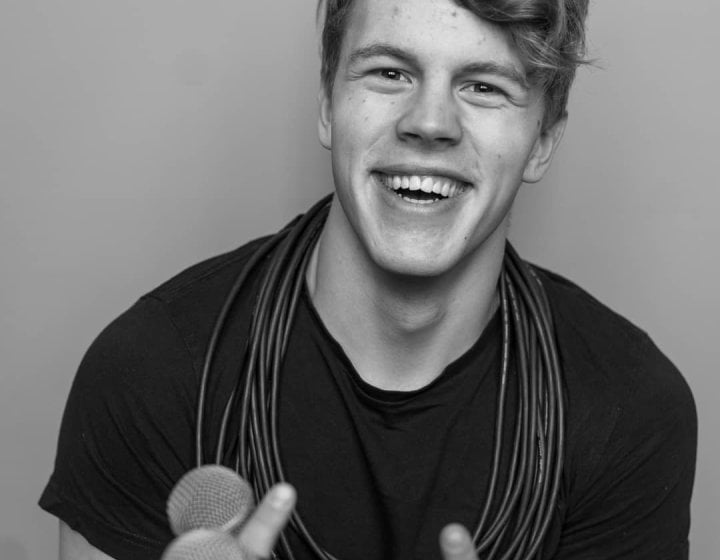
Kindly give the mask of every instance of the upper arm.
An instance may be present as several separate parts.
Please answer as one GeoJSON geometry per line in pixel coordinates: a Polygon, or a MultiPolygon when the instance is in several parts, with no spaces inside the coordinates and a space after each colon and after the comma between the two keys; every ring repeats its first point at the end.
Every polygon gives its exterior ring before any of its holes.
{"type": "MultiPolygon", "coordinates": [[[[697,416],[691,393],[677,370],[660,354],[650,363],[653,374],[646,375],[636,391],[614,403],[615,415],[613,426],[600,452],[586,454],[575,462],[585,464],[583,477],[576,482],[565,522],[558,559],[588,558],[669,559],[678,560],[687,558],[691,499],[694,477],[697,435],[697,416]]],[[[594,424],[603,424],[603,419],[596,418],[594,424]]]]}
{"type": "MultiPolygon", "coordinates": [[[[193,368],[182,340],[158,303],[150,301],[141,303],[112,323],[92,344],[81,364],[69,395],[60,431],[54,472],[40,500],[40,505],[79,532],[94,546],[120,560],[156,560],[172,537],[165,512],[166,500],[174,484],[192,464],[193,408],[193,368]]],[[[61,550],[66,550],[64,558],[103,558],[70,530],[62,530],[61,550]]]]}
{"type": "Polygon", "coordinates": [[[59,560],[114,560],[113,558],[105,554],[93,546],[79,533],[70,528],[66,523],[60,520],[59,543],[59,560]]]}

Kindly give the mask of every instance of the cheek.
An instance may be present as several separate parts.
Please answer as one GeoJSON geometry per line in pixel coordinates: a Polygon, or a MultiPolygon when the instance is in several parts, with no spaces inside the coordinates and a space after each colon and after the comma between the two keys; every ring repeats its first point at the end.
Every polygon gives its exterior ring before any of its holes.
{"type": "Polygon", "coordinates": [[[394,134],[394,113],[391,107],[366,94],[354,96],[350,95],[340,100],[342,104],[334,114],[333,125],[333,138],[337,140],[334,146],[334,157],[345,162],[347,166],[363,165],[368,160],[374,160],[379,152],[386,151],[388,143],[384,141],[391,139],[394,134]]]}
{"type": "Polygon", "coordinates": [[[334,112],[333,128],[341,133],[337,137],[345,148],[354,144],[361,138],[364,131],[369,120],[369,114],[366,109],[367,105],[367,97],[357,97],[353,95],[346,95],[339,99],[334,112]]]}
{"type": "Polygon", "coordinates": [[[538,134],[535,117],[529,114],[527,109],[512,108],[484,109],[473,108],[461,113],[461,119],[465,136],[470,140],[478,156],[487,161],[494,161],[498,159],[509,162],[515,159],[524,159],[529,152],[538,134]]]}
{"type": "Polygon", "coordinates": [[[534,143],[534,135],[527,131],[522,131],[518,133],[512,133],[521,129],[516,126],[506,127],[494,134],[488,134],[483,140],[479,149],[479,158],[480,166],[487,166],[480,170],[485,174],[493,175],[497,179],[513,182],[520,182],[534,143]]]}
{"type": "Polygon", "coordinates": [[[337,114],[346,122],[357,125],[363,123],[372,127],[382,123],[392,122],[397,116],[397,100],[357,87],[359,88],[347,88],[338,94],[336,101],[338,110],[337,114]]]}

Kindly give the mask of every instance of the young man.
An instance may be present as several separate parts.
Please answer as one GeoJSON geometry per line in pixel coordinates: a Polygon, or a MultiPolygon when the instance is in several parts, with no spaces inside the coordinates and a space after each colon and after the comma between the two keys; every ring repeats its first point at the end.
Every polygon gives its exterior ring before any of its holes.
{"type": "MultiPolygon", "coordinates": [[[[477,558],[471,538],[486,501],[492,461],[499,373],[504,362],[499,291],[511,205],[521,183],[540,181],[563,134],[568,89],[582,52],[586,0],[327,0],[319,129],[321,143],[331,151],[336,194],[303,273],[305,282],[291,327],[280,377],[278,414],[279,446],[286,478],[298,492],[297,509],[314,541],[337,559],[477,558]]],[[[195,406],[205,352],[218,311],[239,272],[262,244],[258,241],[195,266],[150,293],[108,327],[88,351],[72,389],[62,427],[55,471],[40,504],[62,520],[61,558],[157,559],[170,539],[164,504],[174,483],[194,465],[195,406]]],[[[682,559],[688,556],[689,505],[694,471],[696,422],[692,398],[681,376],[642,332],[564,279],[534,268],[548,299],[563,378],[565,442],[560,485],[537,551],[521,557],[567,559],[573,558],[682,559]]],[[[268,555],[295,502],[292,486],[276,486],[241,532],[240,539],[259,558],[268,555]]],[[[210,424],[217,423],[239,372],[244,343],[221,344],[216,361],[217,376],[207,393],[210,424]]],[[[263,275],[256,273],[242,290],[228,320],[225,340],[246,341],[263,275]]],[[[318,558],[296,530],[286,534],[295,558],[318,558]]],[[[511,548],[512,526],[497,520],[508,538],[498,537],[495,558],[511,548]]],[[[512,478],[507,446],[500,457],[499,486],[512,478]]],[[[520,410],[520,396],[512,393],[506,406],[520,410]]],[[[510,356],[511,369],[520,368],[520,356],[510,356]]]]}

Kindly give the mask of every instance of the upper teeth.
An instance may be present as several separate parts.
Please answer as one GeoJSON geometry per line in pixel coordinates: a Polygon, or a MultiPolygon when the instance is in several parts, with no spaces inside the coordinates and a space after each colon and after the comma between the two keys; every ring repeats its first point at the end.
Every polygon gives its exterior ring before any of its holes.
{"type": "Polygon", "coordinates": [[[408,189],[412,191],[419,190],[429,193],[433,193],[447,197],[453,197],[464,191],[464,184],[458,181],[444,177],[432,176],[404,175],[384,175],[384,183],[393,190],[408,189]]]}

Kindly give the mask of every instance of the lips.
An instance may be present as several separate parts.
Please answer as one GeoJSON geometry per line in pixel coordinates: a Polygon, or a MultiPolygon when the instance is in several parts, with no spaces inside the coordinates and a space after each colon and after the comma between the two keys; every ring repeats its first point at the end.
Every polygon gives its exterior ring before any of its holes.
{"type": "Polygon", "coordinates": [[[378,178],[383,185],[405,200],[418,203],[430,203],[459,196],[469,188],[470,184],[442,175],[425,175],[377,172],[378,178]]]}

